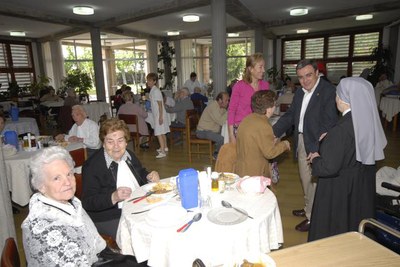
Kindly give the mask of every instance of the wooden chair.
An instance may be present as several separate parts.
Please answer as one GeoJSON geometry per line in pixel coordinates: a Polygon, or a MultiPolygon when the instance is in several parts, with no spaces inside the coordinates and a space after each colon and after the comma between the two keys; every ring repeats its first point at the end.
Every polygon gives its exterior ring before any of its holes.
{"type": "Polygon", "coordinates": [[[138,120],[137,115],[129,114],[119,114],[118,117],[119,119],[124,121],[127,124],[133,125],[135,129],[135,131],[134,132],[130,132],[131,137],[134,142],[134,146],[137,150],[139,148],[140,142],[140,135],[138,127],[138,120]]]}
{"type": "Polygon", "coordinates": [[[204,102],[200,99],[195,99],[193,100],[192,98],[193,105],[195,110],[198,112],[198,113],[200,117],[202,113],[206,106],[204,102]]]}
{"type": "MultiPolygon", "coordinates": [[[[170,126],[169,140],[170,146],[171,148],[174,142],[173,138],[174,136],[174,132],[177,132],[181,134],[183,141],[183,137],[186,133],[186,128],[174,127],[170,126]]],[[[191,115],[196,113],[197,111],[194,109],[190,109],[192,110],[186,110],[186,118],[191,115]]],[[[187,139],[186,137],[186,142],[188,145],[187,139]]]]}
{"type": "Polygon", "coordinates": [[[191,165],[192,161],[192,154],[196,154],[198,155],[203,154],[208,155],[211,165],[213,162],[213,143],[211,140],[205,139],[201,139],[197,138],[195,133],[199,120],[199,116],[197,112],[186,117],[186,133],[188,145],[189,162],[191,165]],[[208,146],[208,150],[207,151],[201,150],[200,149],[200,145],[204,145],[208,146]],[[192,145],[196,145],[196,151],[192,150],[192,145]]]}
{"type": "Polygon", "coordinates": [[[215,165],[215,171],[218,172],[226,172],[235,173],[236,162],[237,158],[236,144],[231,143],[227,143],[222,146],[219,151],[217,159],[215,165]]]}
{"type": "Polygon", "coordinates": [[[11,238],[6,239],[1,258],[1,267],[17,267],[21,266],[20,261],[19,254],[14,238],[9,237],[11,238]]]}
{"type": "MultiPolygon", "coordinates": [[[[75,163],[75,168],[81,167],[84,163],[87,157],[86,149],[84,148],[80,148],[80,149],[69,151],[69,152],[75,163]]],[[[82,174],[77,172],[74,173],[76,182],[76,187],[75,196],[80,199],[81,199],[82,195],[82,174]]]]}

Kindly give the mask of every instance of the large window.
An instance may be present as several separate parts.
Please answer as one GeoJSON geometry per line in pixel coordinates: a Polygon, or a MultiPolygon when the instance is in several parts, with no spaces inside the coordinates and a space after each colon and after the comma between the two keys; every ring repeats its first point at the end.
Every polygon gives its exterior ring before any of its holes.
{"type": "Polygon", "coordinates": [[[8,88],[10,82],[16,82],[21,87],[27,86],[33,82],[35,75],[32,57],[32,49],[30,43],[18,42],[0,41],[0,82],[1,86],[0,91],[6,91],[8,88]]]}
{"type": "Polygon", "coordinates": [[[295,77],[296,75],[295,67],[298,61],[302,59],[314,59],[322,63],[325,67],[326,71],[325,75],[334,83],[338,83],[341,76],[359,76],[363,69],[372,67],[375,63],[370,55],[373,49],[378,46],[381,36],[380,30],[365,32],[354,32],[341,34],[337,34],[333,36],[329,35],[286,39],[282,39],[282,58],[283,74],[295,77]]]}

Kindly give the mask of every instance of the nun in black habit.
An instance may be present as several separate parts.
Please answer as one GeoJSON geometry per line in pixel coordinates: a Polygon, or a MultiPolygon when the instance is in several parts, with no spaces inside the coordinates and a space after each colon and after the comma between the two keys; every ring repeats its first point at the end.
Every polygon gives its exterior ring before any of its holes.
{"type": "Polygon", "coordinates": [[[308,241],[311,241],[350,231],[356,231],[362,219],[374,217],[375,180],[376,168],[375,161],[384,159],[383,150],[387,143],[381,124],[377,109],[373,86],[367,80],[357,77],[343,78],[337,87],[336,105],[342,116],[336,125],[330,130],[321,142],[320,151],[309,155],[309,159],[312,166],[312,175],[318,177],[317,186],[312,214],[308,241]]]}

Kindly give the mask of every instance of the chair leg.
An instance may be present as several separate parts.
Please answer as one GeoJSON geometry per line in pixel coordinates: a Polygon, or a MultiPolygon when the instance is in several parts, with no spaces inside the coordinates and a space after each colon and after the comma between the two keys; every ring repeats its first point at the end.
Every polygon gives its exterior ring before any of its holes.
{"type": "Polygon", "coordinates": [[[211,165],[212,165],[213,161],[213,150],[212,152],[213,148],[212,142],[209,147],[209,157],[211,165]]]}
{"type": "Polygon", "coordinates": [[[192,161],[191,146],[189,143],[188,150],[189,162],[191,165],[192,161]]]}

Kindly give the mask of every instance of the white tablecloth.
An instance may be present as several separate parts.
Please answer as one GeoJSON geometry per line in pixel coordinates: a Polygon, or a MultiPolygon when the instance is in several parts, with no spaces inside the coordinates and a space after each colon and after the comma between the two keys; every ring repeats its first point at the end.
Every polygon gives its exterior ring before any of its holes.
{"type": "MultiPolygon", "coordinates": [[[[30,173],[29,166],[31,157],[38,151],[19,151],[15,155],[4,158],[5,163],[6,175],[8,184],[8,188],[11,193],[12,191],[12,201],[19,205],[24,206],[28,204],[32,193],[29,183],[29,177],[30,173]]],[[[70,151],[83,147],[83,143],[75,143],[67,146],[66,149],[70,151]]]]}
{"type": "MultiPolygon", "coordinates": [[[[244,258],[251,253],[267,253],[274,249],[278,249],[283,242],[283,236],[281,218],[277,201],[275,196],[268,188],[263,195],[249,195],[241,194],[235,190],[226,191],[222,194],[217,192],[212,194],[212,202],[213,208],[221,207],[221,199],[229,201],[232,205],[246,210],[255,219],[247,219],[243,222],[235,225],[218,225],[209,221],[207,217],[208,210],[202,210],[203,215],[201,220],[193,224],[187,232],[177,234],[177,229],[192,218],[196,211],[187,213],[186,218],[175,225],[170,227],[156,227],[149,225],[146,221],[147,212],[136,214],[130,214],[136,211],[138,206],[144,209],[143,205],[150,205],[144,200],[135,204],[131,202],[124,204],[116,241],[124,254],[135,255],[139,262],[148,260],[148,266],[172,266],[176,267],[183,266],[191,266],[195,258],[200,258],[208,267],[232,262],[233,259],[244,258]]],[[[160,205],[181,205],[175,197],[160,205]]],[[[132,196],[142,196],[145,192],[142,188],[135,191],[132,196]]]]}
{"type": "Polygon", "coordinates": [[[49,101],[41,102],[40,105],[45,106],[50,108],[51,107],[60,107],[64,106],[64,100],[60,99],[59,101],[49,101]]]}
{"type": "Polygon", "coordinates": [[[111,118],[111,115],[110,104],[109,104],[105,102],[91,102],[93,103],[85,104],[83,106],[89,118],[90,119],[96,122],[98,122],[100,118],[103,114],[107,114],[107,118],[111,118]]]}
{"type": "Polygon", "coordinates": [[[9,119],[6,120],[4,131],[8,130],[12,130],[17,132],[18,135],[30,132],[38,137],[39,133],[39,129],[37,124],[36,119],[27,117],[19,117],[18,121],[12,121],[9,119]]]}
{"type": "Polygon", "coordinates": [[[398,114],[400,111],[400,101],[399,96],[395,95],[397,96],[386,96],[381,98],[380,103],[380,109],[382,112],[382,116],[389,122],[391,122],[394,116],[398,114]]]}

